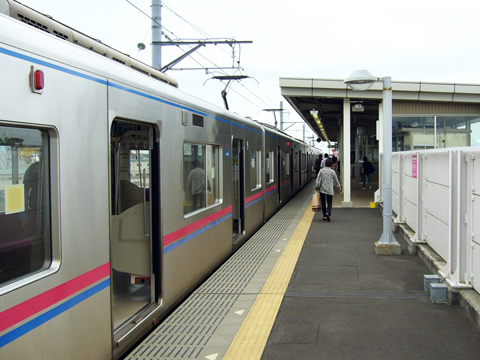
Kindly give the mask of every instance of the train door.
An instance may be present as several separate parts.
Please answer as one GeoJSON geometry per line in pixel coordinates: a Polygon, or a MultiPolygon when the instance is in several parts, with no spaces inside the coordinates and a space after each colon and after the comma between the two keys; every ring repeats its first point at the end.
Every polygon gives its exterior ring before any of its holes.
{"type": "Polygon", "coordinates": [[[242,235],[244,230],[244,160],[243,141],[239,139],[233,139],[232,146],[232,177],[233,181],[232,198],[232,207],[233,229],[233,240],[234,244],[242,235]]]}
{"type": "Polygon", "coordinates": [[[153,126],[148,124],[136,123],[128,121],[115,120],[111,128],[111,240],[112,304],[114,338],[118,345],[119,339],[124,338],[136,325],[142,316],[155,301],[155,284],[152,268],[152,234],[158,234],[159,225],[158,221],[152,222],[152,210],[158,213],[158,178],[156,177],[158,160],[151,161],[158,158],[154,151],[158,146],[153,126]]]}

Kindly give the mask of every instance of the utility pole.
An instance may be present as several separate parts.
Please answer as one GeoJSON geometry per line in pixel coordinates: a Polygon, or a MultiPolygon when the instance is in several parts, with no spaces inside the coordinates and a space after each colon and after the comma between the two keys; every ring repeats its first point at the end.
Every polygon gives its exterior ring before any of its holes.
{"type": "MultiPolygon", "coordinates": [[[[167,37],[168,41],[162,41],[162,34],[163,36],[161,13],[162,4],[161,0],[152,0],[151,5],[152,37],[152,67],[164,72],[172,70],[174,65],[186,58],[199,49],[209,44],[227,44],[232,47],[232,57],[235,61],[235,51],[234,46],[238,44],[248,43],[252,43],[252,41],[238,41],[234,39],[229,40],[227,39],[223,40],[219,39],[209,40],[183,41],[173,41],[167,37]],[[168,45],[172,46],[195,45],[195,46],[173,61],[162,67],[162,46],[166,46],[168,45]]],[[[234,63],[231,67],[223,68],[215,67],[215,69],[241,69],[240,64],[240,60],[237,60],[238,65],[236,67],[234,63]]],[[[201,67],[203,68],[180,69],[183,70],[197,70],[202,69],[208,72],[208,68],[201,67]]]]}
{"type": "Polygon", "coordinates": [[[152,0],[152,6],[151,4],[152,10],[152,66],[157,69],[161,69],[161,65],[162,61],[161,56],[161,45],[160,43],[162,39],[161,18],[161,6],[162,8],[161,0],[152,0]]]}

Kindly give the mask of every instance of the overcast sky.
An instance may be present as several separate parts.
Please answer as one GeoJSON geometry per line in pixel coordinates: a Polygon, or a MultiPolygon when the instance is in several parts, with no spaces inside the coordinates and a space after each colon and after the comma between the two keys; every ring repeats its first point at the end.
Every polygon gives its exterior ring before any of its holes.
{"type": "MultiPolygon", "coordinates": [[[[170,37],[183,39],[230,38],[254,41],[235,48],[236,62],[239,54],[242,71],[213,69],[232,65],[232,49],[226,45],[211,45],[203,48],[192,57],[180,63],[176,67],[208,67],[212,69],[207,73],[203,70],[170,71],[166,73],[177,79],[181,89],[224,108],[220,93],[226,84],[210,78],[216,75],[247,75],[252,77],[230,85],[227,97],[231,111],[273,124],[273,114],[262,110],[277,108],[283,99],[280,94],[279,77],[343,79],[357,69],[367,69],[376,76],[391,76],[393,80],[480,84],[480,53],[479,28],[480,0],[404,0],[395,2],[382,0],[318,0],[275,1],[247,0],[238,1],[224,0],[165,0],[162,12],[162,24],[170,37]]],[[[22,3],[105,43],[146,63],[151,65],[151,22],[144,13],[151,15],[151,0],[91,0],[74,1],[54,0],[23,0],[22,3]],[[139,53],[136,45],[141,41],[147,48],[139,53]]],[[[179,49],[168,47],[163,50],[162,65],[169,63],[181,54],[179,49]]],[[[302,121],[284,100],[284,106],[289,111],[284,121],[302,121]]],[[[302,125],[293,125],[291,135],[302,139],[302,125]]]]}

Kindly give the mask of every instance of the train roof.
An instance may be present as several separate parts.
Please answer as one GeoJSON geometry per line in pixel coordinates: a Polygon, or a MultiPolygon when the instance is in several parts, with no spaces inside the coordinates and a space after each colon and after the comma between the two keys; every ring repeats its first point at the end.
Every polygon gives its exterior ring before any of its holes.
{"type": "MultiPolygon", "coordinates": [[[[171,101],[200,114],[207,113],[214,117],[233,120],[238,123],[258,130],[262,127],[267,130],[299,143],[303,142],[270,125],[261,123],[242,116],[189,94],[178,89],[178,84],[171,81],[162,81],[161,83],[175,86],[160,86],[155,76],[142,77],[138,76],[138,68],[131,66],[127,67],[122,63],[111,57],[114,55],[119,57],[123,54],[110,52],[114,50],[101,43],[62,24],[54,21],[48,17],[13,0],[0,0],[0,13],[4,13],[14,21],[18,20],[31,26],[23,25],[24,30],[19,29],[3,32],[7,37],[11,37],[12,45],[36,54],[41,54],[55,61],[79,68],[80,63],[82,70],[132,86],[147,92],[157,94],[171,101]],[[90,44],[93,48],[78,43],[74,40],[82,39],[90,44]],[[47,24],[48,32],[43,28],[40,21],[34,20],[35,16],[47,24]],[[74,47],[68,49],[60,44],[64,43],[56,38],[66,40],[65,45],[74,47]],[[54,36],[48,38],[42,37],[42,32],[46,32],[54,36]],[[33,33],[27,30],[30,26],[38,30],[33,33]],[[95,56],[103,61],[92,61],[91,56],[95,56]],[[68,39],[58,35],[60,34],[66,35],[68,39]],[[35,21],[37,26],[33,26],[35,21]],[[103,53],[103,49],[108,52],[103,53]],[[137,70],[137,72],[128,69],[137,70]]],[[[142,64],[150,70],[161,74],[166,78],[167,76],[155,69],[142,64]]],[[[10,29],[11,25],[5,25],[10,29]]]]}
{"type": "Polygon", "coordinates": [[[112,48],[105,44],[64,24],[53,19],[51,16],[43,14],[14,0],[0,0],[0,12],[20,21],[59,38],[95,52],[108,58],[116,62],[124,65],[154,79],[165,83],[174,87],[178,87],[178,82],[160,71],[121,52],[112,48]]]}
{"type": "Polygon", "coordinates": [[[254,120],[254,121],[258,123],[267,130],[281,135],[297,142],[301,144],[309,147],[313,147],[313,146],[307,143],[306,143],[302,140],[294,137],[288,134],[282,130],[270,124],[264,123],[254,120]]]}

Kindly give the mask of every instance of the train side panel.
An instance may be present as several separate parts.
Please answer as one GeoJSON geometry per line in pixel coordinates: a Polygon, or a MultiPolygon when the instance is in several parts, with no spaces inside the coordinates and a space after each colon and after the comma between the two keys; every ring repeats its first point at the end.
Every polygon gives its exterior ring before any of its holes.
{"type": "Polygon", "coordinates": [[[177,123],[164,124],[163,148],[164,152],[162,159],[177,159],[173,161],[164,161],[162,168],[163,175],[162,188],[162,209],[169,209],[162,212],[163,225],[164,273],[164,293],[166,304],[174,304],[203,279],[232,252],[232,227],[231,223],[232,211],[229,187],[231,180],[231,174],[225,153],[225,146],[230,144],[232,127],[230,123],[218,120],[215,114],[196,104],[184,104],[187,114],[186,124],[180,126],[181,132],[175,137],[171,137],[170,127],[179,127],[177,123]],[[201,200],[197,200],[192,192],[191,174],[195,167],[194,160],[199,161],[206,177],[204,193],[201,200]]]}
{"type": "Polygon", "coordinates": [[[6,258],[12,254],[22,257],[21,271],[12,270],[0,280],[0,358],[62,359],[79,357],[105,359],[119,357],[256,231],[305,184],[302,145],[287,135],[213,106],[87,50],[0,15],[0,64],[7,87],[0,89],[0,150],[15,158],[9,169],[12,176],[3,176],[0,189],[10,193],[0,204],[0,223],[8,229],[0,237],[0,255],[6,258]],[[38,208],[31,208],[27,187],[27,165],[37,164],[38,208]],[[35,214],[36,233],[26,233],[23,219],[35,214]],[[43,89],[31,89],[31,74],[43,78],[43,89]]]}
{"type": "MultiPolygon", "coordinates": [[[[0,20],[0,63],[3,79],[10,85],[0,90],[1,101],[0,134],[3,150],[11,155],[20,150],[24,154],[18,157],[22,164],[35,166],[42,179],[42,205],[35,224],[35,232],[25,238],[22,231],[31,232],[31,228],[16,228],[15,245],[2,243],[2,255],[13,254],[5,250],[10,246],[16,246],[18,252],[22,242],[31,248],[31,254],[23,257],[27,267],[39,256],[44,265],[31,273],[28,269],[19,277],[6,277],[0,291],[0,358],[56,358],[60,353],[63,358],[75,358],[78,354],[88,352],[92,357],[108,359],[111,355],[109,246],[104,240],[108,235],[108,196],[105,192],[107,185],[107,154],[104,146],[107,90],[104,83],[89,80],[87,73],[46,57],[39,57],[36,53],[57,46],[57,41],[2,16],[0,20]],[[43,70],[45,85],[42,93],[33,93],[29,84],[32,67],[43,70]],[[22,145],[14,149],[8,139],[23,134],[22,145]],[[25,44],[17,41],[10,47],[7,34],[16,34],[15,39],[25,39],[25,44]],[[41,142],[30,142],[31,132],[41,134],[41,142]],[[35,250],[41,240],[42,253],[35,250]],[[90,350],[84,347],[87,342],[90,350]]],[[[7,199],[0,217],[9,218],[8,226],[17,226],[16,218],[34,211],[29,201],[24,210],[5,211],[11,200],[7,199]]],[[[12,181],[25,188],[25,178],[12,181]]],[[[3,190],[11,186],[2,184],[3,190]]],[[[77,61],[82,61],[80,53],[77,61]]]]}
{"type": "Polygon", "coordinates": [[[263,184],[262,179],[263,173],[262,169],[265,161],[263,153],[263,133],[259,125],[251,130],[248,130],[249,134],[247,133],[245,164],[245,234],[247,238],[255,233],[264,223],[264,203],[263,184]]]}

